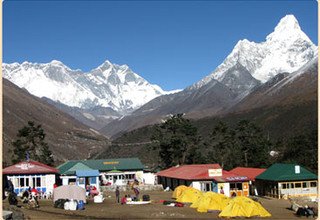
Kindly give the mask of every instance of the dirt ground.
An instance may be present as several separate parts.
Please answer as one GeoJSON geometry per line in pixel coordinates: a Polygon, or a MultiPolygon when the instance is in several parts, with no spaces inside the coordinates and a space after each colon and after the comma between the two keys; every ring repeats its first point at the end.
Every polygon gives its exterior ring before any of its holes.
{"type": "MultiPolygon", "coordinates": [[[[142,205],[122,205],[115,202],[114,193],[110,194],[111,198],[106,198],[103,203],[96,204],[91,201],[85,205],[85,210],[81,210],[73,211],[54,208],[52,200],[40,200],[40,208],[34,209],[28,209],[20,202],[21,208],[15,208],[23,213],[26,219],[84,219],[218,219],[218,213],[200,213],[187,205],[184,207],[172,207],[166,206],[159,202],[159,200],[172,200],[171,198],[172,192],[142,192],[141,195],[145,194],[149,194],[152,201],[152,204],[142,205]]],[[[282,200],[265,198],[259,198],[259,200],[264,207],[271,213],[272,217],[267,219],[302,219],[295,216],[293,211],[289,210],[290,202],[286,200],[282,200]]],[[[10,209],[8,202],[4,200],[3,209],[6,210],[10,209]]],[[[260,219],[258,218],[249,218],[252,219],[260,219]]]]}

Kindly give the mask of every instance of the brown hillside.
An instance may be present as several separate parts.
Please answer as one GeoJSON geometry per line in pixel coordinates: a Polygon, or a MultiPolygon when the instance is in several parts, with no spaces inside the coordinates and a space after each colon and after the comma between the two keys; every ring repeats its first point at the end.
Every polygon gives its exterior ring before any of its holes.
{"type": "Polygon", "coordinates": [[[53,153],[57,164],[68,159],[85,159],[101,150],[109,144],[109,140],[104,136],[75,120],[75,119],[36,97],[31,95],[26,91],[16,86],[7,80],[3,78],[3,155],[4,163],[8,164],[11,162],[9,149],[12,149],[12,141],[16,139],[16,135],[18,130],[27,124],[28,121],[33,121],[37,124],[41,124],[46,134],[46,141],[53,153]]]}

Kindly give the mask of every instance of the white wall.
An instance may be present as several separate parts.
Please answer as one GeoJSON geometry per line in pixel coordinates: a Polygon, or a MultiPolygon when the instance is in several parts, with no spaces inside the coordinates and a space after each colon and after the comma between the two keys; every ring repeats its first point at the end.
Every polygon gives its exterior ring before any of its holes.
{"type": "Polygon", "coordinates": [[[51,192],[52,194],[53,190],[53,186],[55,183],[55,175],[53,174],[48,174],[47,176],[46,174],[45,180],[46,178],[46,183],[47,193],[51,192]]]}
{"type": "Polygon", "coordinates": [[[154,185],[155,183],[155,179],[156,175],[153,173],[143,173],[142,179],[143,177],[144,184],[150,185],[154,185]]]}
{"type": "Polygon", "coordinates": [[[200,182],[196,181],[193,181],[191,185],[190,186],[201,191],[201,186],[200,182]]]}

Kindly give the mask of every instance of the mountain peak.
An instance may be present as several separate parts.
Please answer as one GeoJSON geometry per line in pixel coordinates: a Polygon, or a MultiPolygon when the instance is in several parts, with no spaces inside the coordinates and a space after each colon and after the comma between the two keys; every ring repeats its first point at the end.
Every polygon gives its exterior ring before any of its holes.
{"type": "Polygon", "coordinates": [[[50,63],[50,64],[55,65],[65,65],[60,61],[56,60],[52,60],[50,63]]]}
{"type": "Polygon", "coordinates": [[[281,19],[277,26],[275,27],[275,31],[279,31],[290,30],[290,31],[295,30],[301,30],[301,29],[297,20],[294,15],[290,15],[292,14],[288,15],[287,15],[281,19]]]}
{"type": "Polygon", "coordinates": [[[306,41],[311,42],[311,41],[308,37],[301,29],[299,23],[295,17],[294,15],[286,15],[286,16],[282,18],[274,29],[274,32],[273,32],[267,36],[266,40],[270,42],[271,41],[289,41],[293,40],[302,39],[306,41]]]}

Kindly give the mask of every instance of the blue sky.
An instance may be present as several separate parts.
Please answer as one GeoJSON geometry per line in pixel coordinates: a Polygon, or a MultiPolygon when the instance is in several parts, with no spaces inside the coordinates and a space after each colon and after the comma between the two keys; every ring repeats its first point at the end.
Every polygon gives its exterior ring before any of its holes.
{"type": "Polygon", "coordinates": [[[317,36],[317,1],[66,1],[3,1],[3,62],[7,63],[27,61],[31,62],[46,63],[54,59],[59,60],[71,68],[89,71],[102,63],[107,59],[116,64],[126,64],[135,72],[153,84],[157,84],[166,90],[185,88],[203,78],[216,68],[225,58],[240,39],[246,38],[252,41],[259,42],[264,41],[266,36],[272,32],[279,20],[287,14],[294,14],[302,29],[314,43],[318,45],[317,36]]]}

